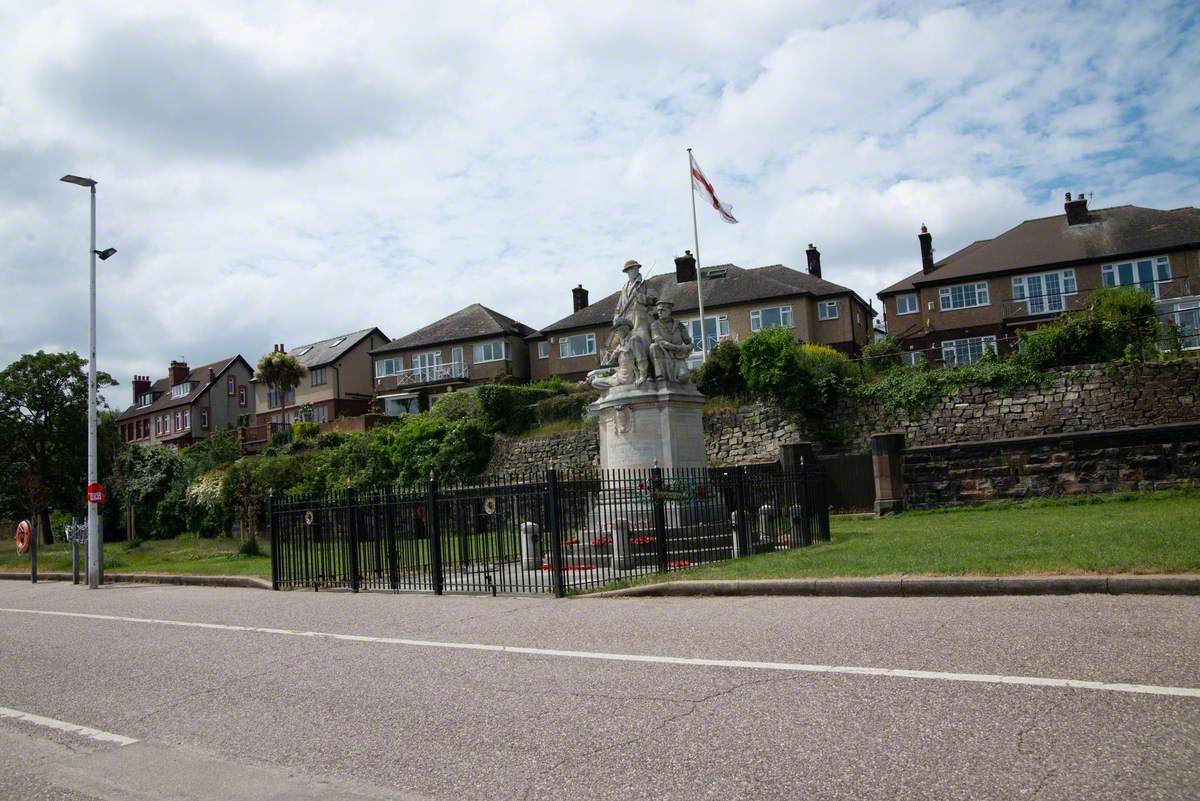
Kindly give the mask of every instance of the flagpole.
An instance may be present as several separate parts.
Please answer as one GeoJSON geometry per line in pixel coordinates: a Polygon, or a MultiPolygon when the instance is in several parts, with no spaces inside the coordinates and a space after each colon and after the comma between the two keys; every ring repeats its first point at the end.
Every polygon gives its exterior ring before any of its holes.
{"type": "Polygon", "coordinates": [[[695,255],[696,263],[696,278],[700,324],[700,334],[702,357],[702,365],[707,359],[707,343],[702,286],[702,273],[698,240],[698,230],[695,195],[693,169],[692,148],[688,147],[687,151],[689,155],[689,185],[691,193],[695,255]]]}

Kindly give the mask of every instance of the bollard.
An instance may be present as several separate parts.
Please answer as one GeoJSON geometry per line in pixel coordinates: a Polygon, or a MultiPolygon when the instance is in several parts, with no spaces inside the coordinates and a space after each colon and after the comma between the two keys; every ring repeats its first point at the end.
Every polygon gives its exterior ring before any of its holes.
{"type": "Polygon", "coordinates": [[[630,536],[630,525],[627,519],[619,519],[614,522],[611,530],[613,554],[613,564],[615,569],[626,570],[632,570],[635,566],[634,558],[629,540],[630,536]]]}
{"type": "Polygon", "coordinates": [[[530,571],[538,571],[542,569],[541,539],[539,525],[533,522],[525,522],[520,525],[521,551],[523,569],[530,571]]]}

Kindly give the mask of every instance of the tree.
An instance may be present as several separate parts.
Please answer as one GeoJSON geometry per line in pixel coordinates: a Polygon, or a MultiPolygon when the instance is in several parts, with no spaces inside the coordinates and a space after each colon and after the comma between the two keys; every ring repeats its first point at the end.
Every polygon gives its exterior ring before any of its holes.
{"type": "Polygon", "coordinates": [[[258,362],[255,377],[275,392],[278,406],[283,407],[287,393],[299,386],[300,382],[306,371],[305,367],[293,356],[279,351],[273,351],[262,356],[258,362]]]}
{"type": "MultiPolygon", "coordinates": [[[[4,454],[5,464],[1,467],[0,510],[19,516],[23,512],[33,512],[37,517],[44,541],[53,541],[48,515],[52,507],[75,511],[80,510],[86,475],[87,434],[87,361],[75,353],[38,353],[26,354],[0,372],[0,453],[4,454]]],[[[97,388],[116,385],[107,373],[97,372],[97,388]]]]}

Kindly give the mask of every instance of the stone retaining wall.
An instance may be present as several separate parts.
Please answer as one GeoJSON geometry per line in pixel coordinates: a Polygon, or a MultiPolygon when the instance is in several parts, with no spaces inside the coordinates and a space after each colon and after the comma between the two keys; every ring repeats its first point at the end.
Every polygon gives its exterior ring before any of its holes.
{"type": "Polygon", "coordinates": [[[1127,490],[1154,490],[1200,482],[1200,422],[979,442],[906,449],[903,458],[906,507],[917,509],[992,500],[1058,496],[1127,490]]]}
{"type": "Polygon", "coordinates": [[[522,438],[498,435],[493,445],[488,471],[493,474],[526,472],[549,469],[574,469],[599,467],[599,442],[598,429],[593,426],[588,428],[541,437],[522,438]]]}

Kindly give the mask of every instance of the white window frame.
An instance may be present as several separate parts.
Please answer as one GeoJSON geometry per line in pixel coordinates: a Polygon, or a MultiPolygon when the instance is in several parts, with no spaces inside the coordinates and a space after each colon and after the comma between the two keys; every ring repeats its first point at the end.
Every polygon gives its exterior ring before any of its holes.
{"type": "Polygon", "coordinates": [[[248,407],[248,394],[246,385],[244,384],[238,387],[238,404],[239,408],[244,408],[248,407]]]}
{"type": "Polygon", "coordinates": [[[1106,287],[1123,286],[1132,286],[1145,289],[1156,299],[1159,294],[1159,286],[1173,279],[1171,272],[1169,256],[1165,255],[1152,256],[1109,263],[1101,266],[1102,285],[1106,287]],[[1141,280],[1137,272],[1142,264],[1148,264],[1152,279],[1148,281],[1141,280]],[[1130,276],[1134,280],[1129,283],[1120,283],[1120,267],[1129,266],[1130,276]]]}
{"type": "Polygon", "coordinates": [[[941,311],[951,311],[972,308],[985,307],[990,305],[990,295],[987,281],[980,281],[976,282],[969,282],[939,287],[939,307],[941,311]],[[962,289],[963,304],[954,306],[954,289],[962,289]],[[971,288],[974,293],[974,303],[966,302],[966,287],[971,288]]]}
{"type": "MultiPolygon", "coordinates": [[[[716,335],[716,342],[711,345],[710,349],[730,337],[728,315],[714,315],[706,317],[706,321],[715,321],[714,328],[716,335]]],[[[682,321],[688,326],[688,333],[692,336],[693,348],[693,359],[702,352],[701,338],[703,335],[699,326],[700,317],[686,319],[682,321]]]]}
{"type": "Polygon", "coordinates": [[[537,357],[539,359],[549,359],[550,344],[549,341],[544,340],[538,342],[537,357]]]}
{"type": "Polygon", "coordinates": [[[990,349],[993,353],[997,353],[997,338],[993,334],[988,336],[970,337],[941,341],[943,363],[947,365],[954,365],[971,364],[981,358],[984,351],[990,349]],[[971,345],[975,342],[979,342],[979,357],[972,357],[971,345]],[[964,358],[960,358],[960,351],[965,351],[964,358]]]}
{"type": "Polygon", "coordinates": [[[1026,301],[1029,315],[1061,313],[1067,309],[1067,303],[1064,298],[1078,293],[1075,269],[1070,268],[1062,270],[1025,274],[1012,277],[1013,301],[1026,301]],[[1051,278],[1061,287],[1057,292],[1046,290],[1051,278]]]}
{"type": "Polygon", "coordinates": [[[324,385],[327,383],[326,368],[322,366],[310,369],[310,386],[314,387],[324,385]]]}
{"type": "Polygon", "coordinates": [[[155,436],[161,436],[161,416],[154,416],[154,430],[155,436]]]}
{"type": "Polygon", "coordinates": [[[835,299],[833,300],[823,300],[818,302],[818,320],[825,321],[838,319],[839,315],[839,301],[835,299]]]}
{"type": "Polygon", "coordinates": [[[917,292],[897,294],[895,303],[898,316],[919,313],[920,307],[919,296],[917,292]],[[911,308],[907,309],[901,307],[904,300],[906,307],[911,301],[911,308]]]}
{"type": "Polygon", "coordinates": [[[186,408],[183,412],[183,430],[190,430],[190,410],[186,408]]]}
{"type": "Polygon", "coordinates": [[[191,393],[193,389],[193,385],[191,381],[186,381],[171,387],[171,397],[176,399],[185,397],[191,393]]]}
{"type": "Polygon", "coordinates": [[[491,340],[486,342],[476,343],[473,347],[473,363],[478,364],[504,361],[508,356],[508,351],[507,342],[503,340],[491,340]]]}
{"type": "Polygon", "coordinates": [[[395,375],[403,370],[403,356],[383,358],[375,361],[375,377],[377,380],[395,375]]]}
{"type": "Polygon", "coordinates": [[[559,359],[575,358],[592,355],[596,354],[596,334],[592,332],[559,337],[559,359]],[[584,346],[584,350],[580,352],[575,352],[574,347],[569,343],[582,339],[584,346]]]}
{"type": "Polygon", "coordinates": [[[233,397],[237,391],[237,378],[233,375],[227,376],[227,397],[233,397]]]}
{"type": "Polygon", "coordinates": [[[911,366],[916,366],[925,362],[926,360],[923,351],[917,350],[913,350],[911,351],[903,352],[901,355],[901,359],[902,363],[911,366]]]}
{"type": "Polygon", "coordinates": [[[757,332],[766,328],[780,327],[785,328],[794,328],[792,309],[792,305],[782,305],[778,306],[766,307],[758,309],[754,309],[750,311],[750,328],[751,332],[757,332]],[[772,325],[764,326],[762,320],[763,314],[770,312],[777,312],[779,316],[780,322],[778,325],[772,325]]]}
{"type": "Polygon", "coordinates": [[[200,408],[200,418],[201,428],[206,431],[209,427],[209,411],[207,407],[200,408]]]}

